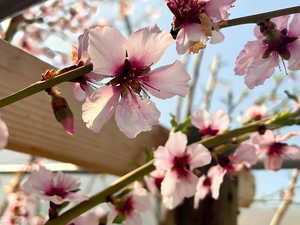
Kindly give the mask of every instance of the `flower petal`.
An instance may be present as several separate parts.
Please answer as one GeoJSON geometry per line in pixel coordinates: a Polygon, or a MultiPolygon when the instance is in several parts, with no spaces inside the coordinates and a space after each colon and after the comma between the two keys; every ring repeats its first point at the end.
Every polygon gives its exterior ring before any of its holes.
{"type": "Polygon", "coordinates": [[[128,55],[130,62],[134,64],[137,63],[138,66],[149,66],[155,63],[160,59],[164,52],[174,41],[172,37],[169,32],[162,31],[155,25],[153,26],[149,26],[145,28],[139,30],[133,33],[128,39],[126,43],[126,50],[128,51],[128,55]]]}
{"type": "Polygon", "coordinates": [[[93,72],[108,76],[111,75],[115,75],[116,72],[124,62],[126,55],[126,50],[124,47],[126,40],[123,36],[117,29],[107,26],[98,26],[89,30],[89,40],[88,53],[90,56],[94,68],[93,72]]]}
{"type": "Polygon", "coordinates": [[[214,22],[218,22],[224,20],[226,20],[229,16],[228,10],[232,7],[232,4],[236,1],[234,0],[210,0],[205,6],[205,11],[209,17],[213,19],[214,22]]]}
{"type": "Polygon", "coordinates": [[[117,89],[112,87],[106,86],[105,86],[96,90],[90,97],[86,98],[85,102],[82,106],[82,118],[88,128],[91,129],[96,132],[99,132],[106,121],[108,121],[112,115],[117,104],[119,99],[120,93],[121,92],[117,89]]]}
{"type": "Polygon", "coordinates": [[[299,38],[293,42],[289,45],[290,57],[288,61],[288,69],[293,70],[299,70],[300,68],[300,40],[299,38]]]}
{"type": "Polygon", "coordinates": [[[210,41],[211,44],[216,44],[221,42],[224,41],[225,38],[222,32],[214,30],[213,29],[212,34],[210,41]]]}
{"type": "Polygon", "coordinates": [[[126,94],[126,95],[122,97],[120,103],[117,107],[115,116],[116,122],[120,130],[126,135],[130,138],[135,138],[140,132],[145,131],[150,131],[153,125],[157,125],[159,122],[160,113],[153,102],[148,99],[139,97],[140,96],[134,96],[130,94],[126,94]]]}
{"type": "Polygon", "coordinates": [[[278,56],[274,55],[272,56],[267,57],[269,58],[258,58],[253,61],[251,65],[250,65],[245,78],[245,82],[247,86],[251,89],[255,87],[256,86],[263,84],[266,79],[272,76],[273,73],[275,68],[278,64],[278,60],[279,60],[278,56]]]}
{"type": "Polygon", "coordinates": [[[300,28],[299,30],[300,24],[300,13],[296,13],[298,14],[295,14],[292,20],[289,25],[289,29],[288,36],[293,37],[299,37],[300,35],[300,28]]]}
{"type": "Polygon", "coordinates": [[[200,109],[196,110],[198,111],[193,112],[191,117],[192,123],[194,126],[201,130],[202,129],[208,127],[211,123],[210,115],[209,114],[206,110],[200,109]]]}
{"type": "Polygon", "coordinates": [[[219,110],[215,112],[211,115],[211,127],[214,129],[216,129],[220,131],[217,133],[222,133],[228,128],[229,122],[229,118],[227,114],[227,113],[222,110],[219,110]]]}
{"type": "Polygon", "coordinates": [[[194,42],[203,41],[201,42],[205,43],[207,39],[207,37],[203,31],[202,30],[201,25],[197,23],[192,23],[194,24],[190,24],[186,25],[182,28],[180,30],[177,35],[176,42],[176,49],[178,53],[178,54],[182,54],[186,53],[189,49],[190,45],[194,42]]]}
{"type": "Polygon", "coordinates": [[[173,159],[172,155],[170,153],[166,147],[159,146],[157,150],[154,153],[154,164],[157,169],[165,171],[168,170],[172,169],[173,165],[172,161],[173,159]]]}
{"type": "Polygon", "coordinates": [[[282,166],[283,161],[281,157],[279,156],[270,156],[266,158],[264,162],[265,168],[268,170],[276,171],[279,170],[282,166]]]}
{"type": "Polygon", "coordinates": [[[191,171],[196,168],[204,166],[210,163],[212,158],[210,153],[208,149],[204,146],[201,144],[195,143],[189,146],[188,146],[187,150],[189,154],[190,161],[189,166],[190,164],[190,169],[191,171]]]}
{"type": "Polygon", "coordinates": [[[197,184],[196,191],[194,198],[194,208],[198,208],[199,206],[199,202],[200,200],[205,198],[205,196],[209,193],[210,189],[209,187],[203,185],[203,183],[206,178],[205,174],[204,176],[203,174],[199,179],[197,184]]]}
{"type": "Polygon", "coordinates": [[[165,66],[159,68],[154,70],[142,78],[142,79],[145,84],[145,88],[153,95],[159,98],[164,99],[172,97],[175,95],[185,96],[187,93],[190,85],[187,82],[191,79],[185,69],[183,63],[177,60],[173,64],[165,66]]]}
{"type": "Polygon", "coordinates": [[[169,153],[173,155],[174,156],[180,156],[185,153],[185,151],[187,144],[187,139],[186,135],[180,132],[175,132],[177,133],[171,133],[165,145],[166,148],[168,149],[169,153]]]}

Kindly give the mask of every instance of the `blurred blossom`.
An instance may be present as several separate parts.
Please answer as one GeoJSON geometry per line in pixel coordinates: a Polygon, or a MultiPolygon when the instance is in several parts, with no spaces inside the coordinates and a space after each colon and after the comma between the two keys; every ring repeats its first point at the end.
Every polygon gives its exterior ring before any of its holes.
{"type": "Polygon", "coordinates": [[[22,189],[27,193],[36,195],[45,200],[50,201],[58,205],[59,205],[67,201],[80,201],[86,198],[78,193],[80,184],[76,179],[69,175],[64,174],[61,172],[54,174],[49,170],[42,166],[39,166],[39,168],[33,171],[26,181],[22,186],[22,189]]]}
{"type": "Polygon", "coordinates": [[[163,180],[161,184],[161,192],[164,206],[169,209],[172,209],[179,205],[185,198],[191,197],[195,194],[198,177],[193,173],[193,169],[208,165],[211,161],[211,154],[203,145],[195,143],[187,147],[187,139],[186,135],[180,132],[175,133],[171,133],[165,145],[166,146],[159,146],[157,150],[154,153],[154,164],[157,170],[164,171],[165,175],[163,180]]]}
{"type": "Polygon", "coordinates": [[[207,111],[202,109],[198,109],[197,111],[193,112],[191,117],[192,119],[192,125],[199,129],[201,136],[214,136],[220,134],[222,134],[228,127],[229,122],[229,118],[227,114],[223,111],[219,110],[215,112],[210,115],[207,111]]]}
{"type": "Polygon", "coordinates": [[[265,22],[261,23],[257,26],[255,28],[254,32],[257,40],[247,42],[244,49],[240,53],[236,61],[235,73],[238,75],[245,75],[245,82],[248,87],[252,89],[256,86],[263,84],[266,79],[272,76],[275,67],[279,65],[280,60],[288,60],[288,69],[293,70],[300,70],[300,30],[299,26],[300,22],[300,14],[295,14],[291,22],[288,27],[288,22],[289,16],[285,16],[277,17],[265,22]]]}
{"type": "Polygon", "coordinates": [[[242,117],[238,118],[239,121],[243,123],[259,120],[263,119],[267,114],[267,107],[264,105],[253,105],[247,109],[245,113],[242,117]]]}
{"type": "Polygon", "coordinates": [[[199,201],[205,198],[207,194],[211,193],[212,198],[217,199],[218,199],[219,195],[220,187],[223,181],[223,178],[226,172],[224,169],[217,165],[218,166],[214,166],[209,169],[207,175],[202,175],[199,179],[197,184],[196,191],[194,199],[194,208],[198,208],[199,204],[199,201]]]}
{"type": "Polygon", "coordinates": [[[263,135],[257,133],[253,135],[251,139],[252,143],[256,145],[257,149],[257,153],[258,157],[264,159],[265,168],[269,170],[278,171],[282,166],[283,160],[284,158],[289,159],[300,159],[300,148],[298,147],[287,144],[283,142],[286,141],[292,137],[297,136],[300,134],[299,132],[291,132],[284,136],[276,136],[271,130],[267,130],[263,135]]]}
{"type": "Polygon", "coordinates": [[[114,220],[118,217],[122,219],[122,224],[127,225],[139,225],[143,224],[141,213],[145,212],[145,211],[149,210],[150,203],[149,198],[147,191],[138,185],[136,186],[135,186],[133,190],[124,196],[122,196],[119,198],[114,198],[111,204],[110,202],[109,205],[110,210],[108,214],[107,221],[107,225],[112,225],[114,220]]]}

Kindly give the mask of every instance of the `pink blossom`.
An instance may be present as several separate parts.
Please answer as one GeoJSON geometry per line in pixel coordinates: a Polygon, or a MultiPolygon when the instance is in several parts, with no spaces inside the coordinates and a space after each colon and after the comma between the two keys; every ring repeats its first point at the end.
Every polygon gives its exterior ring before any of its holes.
{"type": "Polygon", "coordinates": [[[147,185],[147,186],[151,193],[155,194],[161,191],[161,184],[165,176],[165,172],[164,171],[156,170],[152,172],[149,174],[150,175],[145,177],[145,181],[147,185]]]}
{"type": "Polygon", "coordinates": [[[245,75],[245,83],[250,88],[263,84],[266,79],[272,76],[275,67],[279,65],[280,58],[283,60],[288,60],[288,68],[291,70],[296,70],[300,69],[300,56],[299,52],[300,46],[300,41],[298,38],[300,35],[299,26],[297,26],[300,22],[300,14],[296,14],[288,27],[288,22],[289,16],[283,16],[275,18],[260,24],[255,28],[254,32],[258,40],[248,42],[240,53],[236,61],[235,73],[238,75],[245,75]]]}
{"type": "Polygon", "coordinates": [[[80,216],[68,223],[68,225],[99,225],[99,220],[97,216],[93,213],[88,213],[90,214],[80,216]]]}
{"type": "Polygon", "coordinates": [[[54,203],[59,205],[66,201],[79,201],[84,199],[84,197],[76,192],[79,190],[79,183],[76,179],[71,176],[64,174],[61,172],[54,174],[43,166],[39,166],[38,170],[34,170],[26,181],[23,185],[22,188],[26,193],[30,194],[34,194],[45,200],[50,201],[54,203]]]}
{"type": "Polygon", "coordinates": [[[191,117],[192,119],[192,124],[199,129],[200,134],[203,136],[215,136],[215,135],[223,133],[228,127],[229,122],[229,118],[227,114],[223,111],[219,110],[215,112],[210,115],[206,110],[200,109],[194,112],[193,112],[191,117]]]}
{"type": "MultiPolygon", "coordinates": [[[[85,100],[86,96],[87,96],[91,95],[96,88],[97,86],[97,82],[103,79],[103,76],[100,75],[94,72],[89,72],[91,73],[86,74],[75,79],[75,80],[72,81],[75,82],[73,91],[74,95],[77,100],[81,101],[85,100]]],[[[88,54],[89,34],[89,30],[85,30],[83,34],[79,36],[78,41],[78,49],[77,47],[73,47],[73,54],[72,59],[75,64],[83,63],[84,64],[89,64],[90,62],[90,58],[88,54]]]]}
{"type": "Polygon", "coordinates": [[[239,117],[239,121],[244,123],[252,121],[260,120],[266,116],[267,112],[267,107],[264,105],[254,105],[250,107],[246,110],[246,111],[244,115],[240,118],[239,117]]]}
{"type": "Polygon", "coordinates": [[[217,24],[219,22],[227,19],[229,16],[228,10],[231,8],[235,0],[165,0],[168,6],[174,15],[173,26],[171,31],[174,37],[176,37],[176,46],[178,54],[183,54],[188,51],[195,53],[199,52],[200,49],[205,48],[207,39],[209,36],[212,44],[221,42],[224,38],[223,34],[219,30],[217,24]]]}
{"type": "Polygon", "coordinates": [[[154,154],[154,164],[157,170],[165,171],[165,176],[161,184],[161,192],[163,199],[163,203],[168,209],[172,209],[182,202],[185,197],[192,197],[195,193],[197,180],[198,180],[197,176],[192,173],[193,169],[201,167],[210,163],[211,161],[211,154],[203,145],[195,143],[187,147],[187,136],[180,132],[171,133],[165,145],[158,147],[154,154]]]}
{"type": "Polygon", "coordinates": [[[127,225],[139,225],[143,224],[143,222],[140,213],[142,213],[148,210],[149,208],[150,202],[149,200],[147,191],[145,189],[136,186],[133,190],[133,191],[127,194],[120,199],[114,200],[113,203],[109,203],[110,211],[107,218],[107,225],[112,225],[114,220],[117,216],[121,216],[124,220],[122,224],[127,225]]]}
{"type": "Polygon", "coordinates": [[[8,134],[8,129],[6,123],[2,120],[0,118],[0,149],[6,148],[5,147],[7,144],[9,133],[8,134]]]}
{"type": "Polygon", "coordinates": [[[232,155],[228,156],[222,156],[218,158],[218,162],[225,170],[231,174],[233,174],[241,170],[245,167],[249,168],[255,164],[257,164],[256,163],[258,159],[256,152],[256,148],[253,144],[248,142],[244,142],[238,147],[232,155]]]}
{"type": "Polygon", "coordinates": [[[266,169],[275,171],[280,169],[282,166],[284,156],[285,157],[291,159],[300,159],[300,150],[298,147],[289,145],[283,142],[294,136],[300,135],[296,132],[289,133],[284,136],[276,136],[271,130],[267,130],[264,135],[254,134],[251,139],[252,143],[257,146],[257,153],[260,158],[265,158],[264,164],[266,169]]]}
{"type": "Polygon", "coordinates": [[[203,175],[199,178],[196,189],[196,193],[194,199],[194,207],[198,209],[199,203],[200,199],[204,199],[207,194],[211,193],[211,195],[214,199],[218,199],[220,187],[223,181],[223,178],[226,172],[223,168],[217,165],[210,168],[207,175],[203,175]]]}
{"type": "Polygon", "coordinates": [[[187,93],[189,77],[185,70],[184,65],[178,61],[171,65],[164,66],[153,70],[150,67],[159,60],[167,47],[173,42],[172,38],[168,32],[162,31],[156,26],[144,28],[134,33],[126,39],[118,30],[107,26],[93,28],[89,32],[89,47],[88,51],[94,66],[94,72],[104,75],[111,79],[106,85],[96,90],[86,101],[83,105],[83,120],[89,128],[95,131],[99,131],[107,120],[115,113],[116,122],[121,131],[130,138],[136,137],[140,132],[151,130],[152,126],[158,124],[160,113],[153,103],[149,99],[147,91],[158,98],[165,99],[178,95],[183,96],[187,93]]]}

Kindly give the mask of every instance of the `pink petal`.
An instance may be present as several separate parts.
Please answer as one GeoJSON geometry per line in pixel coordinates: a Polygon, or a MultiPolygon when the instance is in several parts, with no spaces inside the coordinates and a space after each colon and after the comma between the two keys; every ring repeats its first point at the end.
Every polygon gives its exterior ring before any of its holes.
{"type": "Polygon", "coordinates": [[[234,0],[210,0],[205,6],[205,11],[209,17],[213,19],[214,22],[218,22],[224,20],[226,20],[229,16],[228,10],[232,7],[232,4],[236,1],[234,0]]]}
{"type": "Polygon", "coordinates": [[[266,130],[266,132],[262,135],[258,134],[260,133],[255,133],[252,137],[251,139],[252,143],[261,146],[259,147],[264,147],[269,145],[275,142],[276,141],[275,136],[271,130],[266,130]]]}
{"type": "Polygon", "coordinates": [[[2,149],[7,145],[8,135],[9,137],[8,129],[6,123],[2,120],[0,118],[0,149],[2,149]]]}
{"type": "Polygon", "coordinates": [[[104,86],[96,90],[90,97],[85,99],[87,100],[85,102],[82,106],[82,118],[83,120],[86,124],[86,126],[96,132],[99,132],[106,121],[108,121],[112,115],[117,104],[119,99],[120,94],[119,90],[108,86],[104,86]]]}
{"type": "Polygon", "coordinates": [[[289,25],[289,29],[288,36],[293,37],[299,37],[300,35],[300,28],[299,30],[300,24],[300,13],[296,13],[298,14],[295,14],[292,20],[289,25]]]}
{"type": "Polygon", "coordinates": [[[176,49],[178,53],[178,54],[182,54],[186,53],[189,49],[190,45],[194,42],[202,41],[205,43],[207,39],[207,37],[202,30],[201,25],[197,23],[195,23],[186,25],[182,28],[181,28],[177,36],[176,41],[176,49]]]}
{"type": "Polygon", "coordinates": [[[211,120],[212,124],[211,125],[213,129],[217,129],[220,131],[217,133],[222,133],[228,128],[229,122],[229,118],[226,112],[222,111],[223,110],[219,110],[215,112],[211,115],[211,120]]]}
{"type": "Polygon", "coordinates": [[[213,29],[212,34],[210,41],[211,44],[216,44],[221,42],[224,41],[225,38],[222,32],[214,30],[213,29]]]}
{"type": "Polygon", "coordinates": [[[145,131],[150,131],[153,125],[157,125],[159,122],[160,113],[153,102],[148,99],[137,96],[132,96],[131,94],[127,94],[124,96],[122,96],[120,103],[117,107],[115,116],[116,122],[119,128],[127,137],[131,138],[135,138],[140,132],[145,131]]]}
{"type": "Polygon", "coordinates": [[[153,95],[159,98],[164,99],[172,97],[175,95],[185,96],[187,93],[190,85],[187,83],[190,79],[189,74],[186,72],[185,67],[181,62],[177,60],[173,64],[165,66],[159,68],[154,70],[142,78],[145,84],[145,88],[153,95]]]}
{"type": "Polygon", "coordinates": [[[155,167],[159,170],[164,170],[164,171],[172,169],[173,165],[172,160],[173,160],[173,156],[170,153],[166,147],[159,146],[157,150],[154,153],[154,163],[155,167]]]}
{"type": "Polygon", "coordinates": [[[189,154],[190,158],[190,170],[192,171],[193,169],[201,167],[206,165],[210,163],[212,158],[211,155],[211,154],[208,149],[201,144],[200,144],[195,143],[189,146],[188,146],[187,150],[189,154]]]}
{"type": "Polygon", "coordinates": [[[74,85],[73,92],[75,97],[78,101],[82,101],[85,100],[86,96],[86,94],[82,89],[80,85],[80,83],[75,83],[74,85]]]}
{"type": "Polygon", "coordinates": [[[262,58],[263,53],[265,50],[265,48],[261,41],[250,41],[248,42],[247,42],[244,48],[240,53],[236,60],[235,73],[238,75],[242,75],[246,74],[249,68],[255,59],[259,57],[262,58]]]}
{"type": "Polygon", "coordinates": [[[176,172],[174,171],[170,171],[166,173],[164,179],[161,184],[161,192],[162,196],[166,196],[171,195],[175,192],[176,188],[177,181],[178,177],[176,172]]]}
{"type": "Polygon", "coordinates": [[[125,222],[122,224],[127,225],[139,225],[143,224],[143,222],[142,218],[140,214],[136,212],[133,212],[130,216],[126,218],[125,222]]]}
{"type": "Polygon", "coordinates": [[[298,136],[300,135],[300,132],[289,132],[289,133],[283,136],[276,136],[276,139],[275,137],[276,142],[283,142],[288,140],[293,137],[298,136]]]}
{"type": "Polygon", "coordinates": [[[166,148],[168,149],[169,153],[173,155],[174,156],[179,156],[184,155],[187,144],[187,139],[186,135],[180,132],[175,132],[177,133],[170,133],[169,137],[165,145],[166,148]]]}
{"type": "Polygon", "coordinates": [[[107,76],[111,75],[115,75],[116,72],[124,62],[126,55],[126,50],[124,46],[126,41],[122,34],[116,29],[108,26],[98,26],[89,30],[89,41],[88,52],[94,67],[94,72],[107,76]]]}
{"type": "Polygon", "coordinates": [[[287,28],[289,17],[289,15],[284,15],[286,16],[275,17],[277,18],[273,18],[270,20],[276,24],[276,28],[280,31],[287,28]]]}
{"type": "Polygon", "coordinates": [[[284,154],[290,158],[291,159],[300,159],[300,148],[295,146],[288,146],[290,145],[284,147],[284,154]]]}
{"type": "MultiPolygon", "coordinates": [[[[288,69],[293,70],[299,70],[300,68],[300,40],[298,37],[298,39],[291,43],[288,47],[291,55],[288,61],[288,69]]],[[[299,27],[298,29],[300,30],[299,27]]]]}
{"type": "Polygon", "coordinates": [[[110,208],[109,212],[107,216],[107,225],[112,225],[114,220],[115,220],[116,216],[117,218],[118,213],[115,208],[111,203],[108,203],[108,207],[110,208]]]}
{"type": "Polygon", "coordinates": [[[258,159],[256,153],[256,147],[252,144],[246,143],[242,143],[236,150],[234,154],[233,155],[232,162],[235,164],[240,164],[250,167],[256,163],[258,159]]]}
{"type": "Polygon", "coordinates": [[[83,62],[87,62],[89,60],[88,51],[89,35],[89,30],[87,29],[85,29],[83,34],[78,37],[78,55],[78,60],[82,60],[83,62]]]}
{"type": "Polygon", "coordinates": [[[191,118],[192,124],[199,129],[205,128],[209,126],[211,123],[210,115],[209,114],[206,110],[200,109],[198,109],[198,110],[192,113],[191,118]]]}
{"type": "Polygon", "coordinates": [[[212,196],[214,199],[218,199],[219,195],[220,187],[223,181],[224,175],[226,174],[226,170],[219,166],[214,166],[209,169],[208,176],[212,179],[211,192],[212,196]]]}
{"type": "Polygon", "coordinates": [[[128,52],[130,62],[136,63],[140,66],[149,66],[158,62],[161,57],[166,49],[173,43],[173,39],[169,32],[165,31],[161,31],[156,25],[154,26],[149,26],[145,28],[139,30],[133,33],[128,39],[126,43],[126,49],[128,52]]]}
{"type": "Polygon", "coordinates": [[[258,58],[253,61],[251,65],[250,65],[245,78],[245,82],[248,87],[248,88],[252,89],[256,86],[263,84],[266,79],[272,76],[273,73],[275,68],[278,64],[279,59],[277,55],[272,55],[265,59],[263,58],[258,58]]]}
{"type": "Polygon", "coordinates": [[[199,206],[199,201],[205,198],[208,193],[209,193],[210,189],[209,187],[203,185],[203,183],[206,178],[205,174],[204,176],[203,174],[199,179],[197,184],[196,191],[194,198],[194,208],[198,208],[199,206]]]}
{"type": "Polygon", "coordinates": [[[266,158],[264,162],[265,168],[268,170],[276,171],[279,170],[282,166],[283,161],[281,157],[279,156],[270,156],[266,158]]]}

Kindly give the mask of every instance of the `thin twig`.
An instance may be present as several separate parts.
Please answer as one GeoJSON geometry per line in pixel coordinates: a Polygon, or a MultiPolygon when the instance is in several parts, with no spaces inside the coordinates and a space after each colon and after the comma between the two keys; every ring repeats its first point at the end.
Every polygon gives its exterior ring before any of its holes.
{"type": "MultiPolygon", "coordinates": [[[[176,114],[175,116],[177,123],[180,123],[181,119],[181,115],[183,102],[183,97],[179,96],[177,96],[176,107],[176,111],[175,109],[176,114]]],[[[186,54],[182,56],[181,60],[187,70],[188,63],[190,58],[190,54],[186,54]]]]}
{"type": "Polygon", "coordinates": [[[206,110],[209,110],[211,102],[211,99],[215,89],[217,82],[217,77],[220,67],[220,56],[216,55],[218,56],[214,56],[213,59],[210,70],[211,70],[211,73],[209,78],[207,84],[203,97],[203,104],[202,108],[206,110]]]}
{"type": "Polygon", "coordinates": [[[202,50],[200,53],[195,56],[195,59],[193,67],[193,72],[191,76],[191,84],[187,97],[186,107],[185,110],[185,117],[189,116],[191,114],[193,102],[194,100],[195,92],[198,80],[200,75],[199,74],[200,69],[204,51],[202,50]]]}
{"type": "Polygon", "coordinates": [[[244,24],[255,23],[263,22],[265,20],[270,19],[276,17],[292,14],[300,13],[300,6],[295,6],[297,7],[292,7],[263,13],[247,16],[233,19],[223,22],[221,22],[220,27],[223,28],[240,25],[244,24]]]}
{"type": "Polygon", "coordinates": [[[290,184],[284,194],[283,199],[280,205],[273,216],[270,225],[280,225],[283,218],[288,209],[292,202],[293,198],[295,194],[295,189],[300,171],[299,169],[294,169],[292,173],[290,184]]]}

